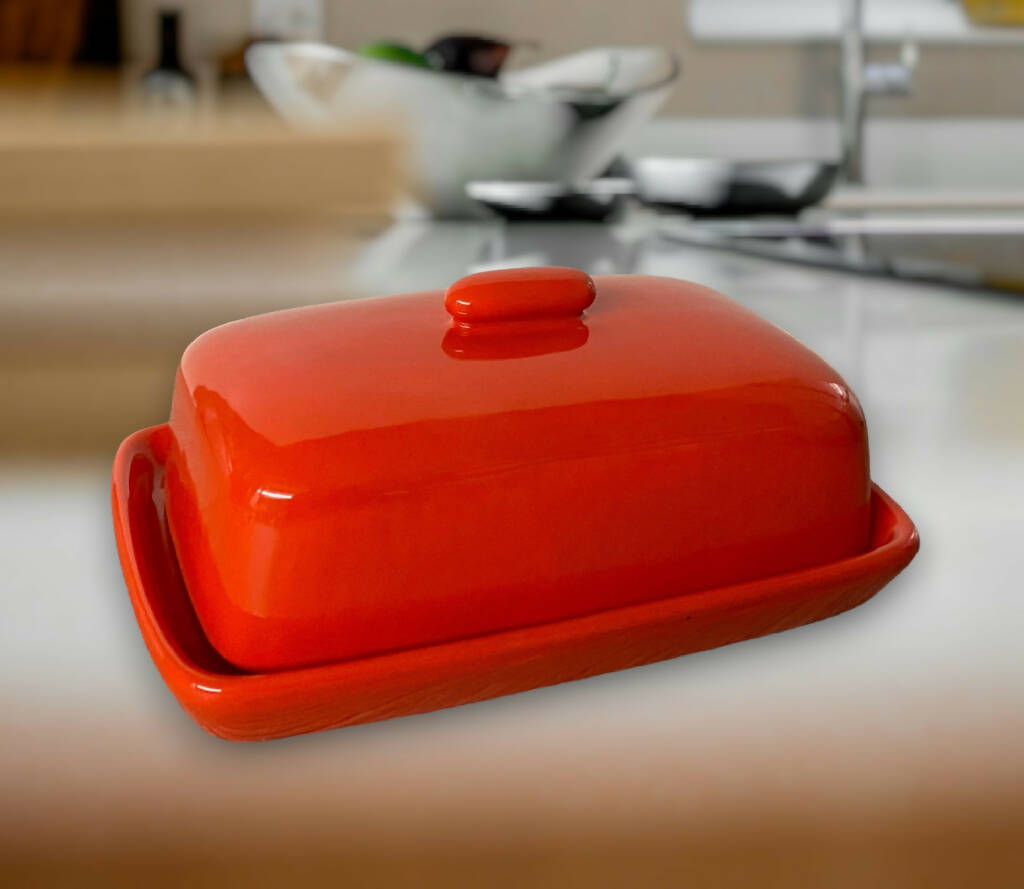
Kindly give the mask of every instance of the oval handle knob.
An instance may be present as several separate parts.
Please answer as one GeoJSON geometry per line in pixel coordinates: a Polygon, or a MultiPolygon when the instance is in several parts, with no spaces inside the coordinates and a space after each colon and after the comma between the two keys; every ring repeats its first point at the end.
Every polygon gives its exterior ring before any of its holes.
{"type": "Polygon", "coordinates": [[[458,322],[477,322],[577,317],[593,303],[596,293],[594,281],[582,271],[565,267],[534,267],[496,270],[472,274],[457,281],[448,288],[445,295],[445,309],[458,322]]]}

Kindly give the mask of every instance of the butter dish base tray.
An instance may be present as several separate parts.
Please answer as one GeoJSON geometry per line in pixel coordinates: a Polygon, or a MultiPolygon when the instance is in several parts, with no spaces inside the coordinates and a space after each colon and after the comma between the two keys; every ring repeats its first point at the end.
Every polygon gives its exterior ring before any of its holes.
{"type": "Polygon", "coordinates": [[[139,431],[124,441],[115,460],[112,493],[115,533],[133,608],[152,659],[182,707],[208,732],[230,740],[264,740],[431,711],[659,661],[779,631],[831,617],[866,601],[904,568],[918,550],[918,535],[910,518],[881,489],[872,485],[870,542],[866,551],[838,561],[769,578],[606,610],[579,617],[351,660],[265,673],[245,672],[222,658],[204,635],[184,584],[168,530],[163,499],[163,475],[172,436],[167,424],[139,431]]]}

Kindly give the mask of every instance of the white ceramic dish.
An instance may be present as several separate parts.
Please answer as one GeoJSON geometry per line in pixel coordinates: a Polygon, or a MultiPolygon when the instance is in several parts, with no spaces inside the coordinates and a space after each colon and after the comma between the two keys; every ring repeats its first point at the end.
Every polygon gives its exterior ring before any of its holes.
{"type": "Polygon", "coordinates": [[[679,69],[670,51],[652,47],[597,48],[505,74],[496,80],[418,68],[360,56],[336,47],[315,43],[257,43],[247,51],[246,62],[252,78],[274,109],[288,121],[299,126],[339,125],[370,113],[391,112],[408,123],[412,141],[411,165],[415,196],[435,216],[461,216],[481,213],[480,205],[466,196],[466,183],[482,179],[584,180],[599,175],[618,154],[631,131],[654,115],[669,93],[679,69]]]}

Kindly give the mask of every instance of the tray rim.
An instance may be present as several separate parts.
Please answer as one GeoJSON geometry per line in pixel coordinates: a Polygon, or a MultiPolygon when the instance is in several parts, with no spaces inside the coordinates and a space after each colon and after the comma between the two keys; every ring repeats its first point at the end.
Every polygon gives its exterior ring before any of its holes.
{"type": "Polygon", "coordinates": [[[330,719],[320,712],[305,722],[291,718],[273,719],[274,711],[290,696],[335,689],[339,698],[356,688],[370,691],[390,677],[407,678],[407,684],[423,671],[458,677],[474,667],[474,660],[481,657],[500,667],[503,658],[510,663],[549,652],[557,654],[559,647],[597,635],[654,627],[660,622],[742,612],[779,593],[804,591],[790,601],[793,607],[814,605],[812,588],[858,587],[858,592],[828,609],[807,607],[792,620],[738,636],[733,642],[827,618],[864,602],[908,564],[919,548],[919,537],[912,521],[888,495],[872,482],[873,546],[863,553],[836,562],[771,577],[597,612],[592,614],[464,639],[355,659],[264,673],[245,672],[226,663],[223,671],[212,670],[189,657],[182,642],[158,616],[152,585],[144,579],[144,554],[132,531],[130,468],[138,458],[148,459],[154,468],[153,485],[144,490],[162,526],[162,548],[177,570],[156,482],[163,471],[170,426],[166,423],[137,431],[124,440],[117,451],[112,472],[112,513],[119,556],[132,605],[151,658],[181,705],[206,731],[231,740],[267,739],[435,709],[647,663],[727,643],[721,642],[623,660],[619,665],[597,665],[593,670],[468,697],[464,700],[431,705],[428,694],[423,706],[403,706],[330,719]],[[874,541],[879,518],[890,526],[884,540],[874,541]]]}

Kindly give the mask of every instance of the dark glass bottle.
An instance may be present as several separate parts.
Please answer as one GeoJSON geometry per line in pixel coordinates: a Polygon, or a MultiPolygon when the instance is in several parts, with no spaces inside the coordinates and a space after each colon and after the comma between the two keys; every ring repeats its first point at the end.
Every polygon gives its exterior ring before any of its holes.
{"type": "Polygon", "coordinates": [[[158,15],[160,51],[159,60],[156,66],[144,75],[142,85],[146,106],[151,108],[188,109],[194,107],[196,100],[196,89],[194,77],[182,66],[179,53],[179,34],[181,15],[179,10],[161,10],[158,15]]]}

